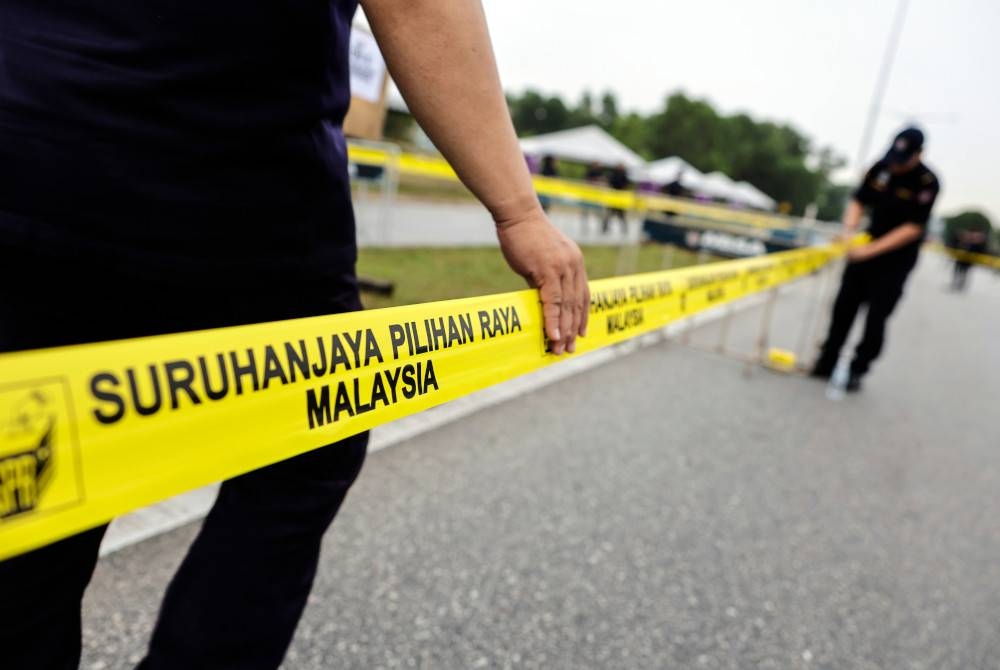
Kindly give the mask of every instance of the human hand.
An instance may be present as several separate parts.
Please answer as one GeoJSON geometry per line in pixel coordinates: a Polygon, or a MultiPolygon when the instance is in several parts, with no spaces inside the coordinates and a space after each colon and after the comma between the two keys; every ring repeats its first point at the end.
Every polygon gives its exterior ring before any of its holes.
{"type": "Polygon", "coordinates": [[[497,222],[497,232],[502,252],[509,266],[533,287],[539,289],[543,310],[545,332],[551,342],[552,354],[574,353],[576,336],[586,336],[590,296],[582,253],[576,244],[550,223],[540,208],[527,216],[514,220],[497,222]]]}
{"type": "Polygon", "coordinates": [[[862,262],[871,259],[875,254],[875,250],[871,244],[862,244],[848,249],[847,254],[848,261],[852,263],[862,262]]]}

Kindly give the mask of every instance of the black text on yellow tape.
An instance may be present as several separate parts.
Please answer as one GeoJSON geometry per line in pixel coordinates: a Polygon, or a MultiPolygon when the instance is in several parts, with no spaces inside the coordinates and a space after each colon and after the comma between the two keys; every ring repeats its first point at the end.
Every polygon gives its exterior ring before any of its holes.
{"type": "MultiPolygon", "coordinates": [[[[547,352],[537,291],[521,292],[355,313],[64,348],[0,355],[0,560],[97,525],[129,510],[282,460],[556,362],[547,352]]],[[[591,282],[590,334],[578,341],[578,355],[655,330],[679,319],[815,272],[842,250],[827,247],[796,250],[762,257],[591,282]]]]}

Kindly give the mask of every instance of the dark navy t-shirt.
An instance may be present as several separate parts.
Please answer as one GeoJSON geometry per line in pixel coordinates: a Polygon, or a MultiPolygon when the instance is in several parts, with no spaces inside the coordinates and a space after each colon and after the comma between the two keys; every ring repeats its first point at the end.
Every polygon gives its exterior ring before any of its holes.
{"type": "Polygon", "coordinates": [[[60,258],[84,259],[96,270],[140,277],[160,276],[178,284],[251,287],[312,280],[351,284],[356,253],[344,138],[340,127],[349,102],[348,40],[357,0],[4,0],[0,5],[0,253],[41,255],[58,267],[60,258]]]}

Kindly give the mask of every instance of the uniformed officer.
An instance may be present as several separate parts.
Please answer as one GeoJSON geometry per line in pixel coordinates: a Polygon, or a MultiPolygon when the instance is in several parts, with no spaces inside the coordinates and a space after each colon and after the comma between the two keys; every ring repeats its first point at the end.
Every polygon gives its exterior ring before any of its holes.
{"type": "MultiPolygon", "coordinates": [[[[357,0],[303,2],[216,0],[6,0],[0,4],[0,353],[21,350],[343,312],[360,308],[354,269],[357,250],[342,126],[349,99],[348,45],[357,0]]],[[[223,483],[217,501],[167,591],[142,669],[273,669],[280,665],[312,586],[323,535],[362,465],[368,438],[361,435],[223,483]]],[[[517,142],[497,74],[480,1],[362,0],[369,20],[409,108],[495,220],[501,249],[510,266],[540,290],[546,329],[556,355],[571,350],[585,326],[589,298],[581,253],[575,244],[549,224],[539,204],[517,142]]],[[[80,658],[81,598],[97,559],[104,526],[0,563],[0,665],[6,670],[75,669],[80,658]]]]}
{"type": "Polygon", "coordinates": [[[848,254],[848,263],[834,307],[828,335],[811,375],[823,379],[831,377],[858,310],[863,305],[868,305],[864,334],[856,349],[847,386],[848,391],[860,391],[862,379],[883,348],[886,322],[902,295],[905,281],[916,263],[931,211],[940,189],[937,177],[922,161],[925,134],[911,126],[898,134],[884,158],[875,163],[865,176],[848,206],[843,219],[845,237],[851,237],[858,231],[865,209],[870,213],[869,233],[873,239],[868,243],[851,249],[848,254]]]}

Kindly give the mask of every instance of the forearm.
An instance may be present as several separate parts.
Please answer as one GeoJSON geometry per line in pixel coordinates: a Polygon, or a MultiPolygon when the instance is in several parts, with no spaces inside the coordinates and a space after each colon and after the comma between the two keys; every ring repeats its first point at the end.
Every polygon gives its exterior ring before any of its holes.
{"type": "Polygon", "coordinates": [[[499,245],[509,265],[539,291],[545,329],[554,355],[575,351],[575,336],[585,334],[590,298],[583,258],[577,245],[548,221],[542,210],[517,141],[499,78],[480,0],[360,0],[392,74],[414,116],[454,168],[461,179],[489,210],[497,224],[499,245]]]}
{"type": "Polygon", "coordinates": [[[539,204],[514,131],[498,74],[480,0],[362,0],[362,4],[392,74],[414,116],[466,185],[489,210],[498,224],[512,222],[534,214],[539,204]]]}
{"type": "Polygon", "coordinates": [[[914,223],[907,223],[895,228],[885,235],[873,241],[868,245],[870,254],[872,257],[881,255],[895,250],[912,243],[920,239],[923,233],[922,227],[914,223]]]}
{"type": "Polygon", "coordinates": [[[844,213],[842,221],[844,227],[845,233],[852,235],[857,232],[860,227],[864,211],[863,205],[857,200],[851,199],[844,213]]]}

